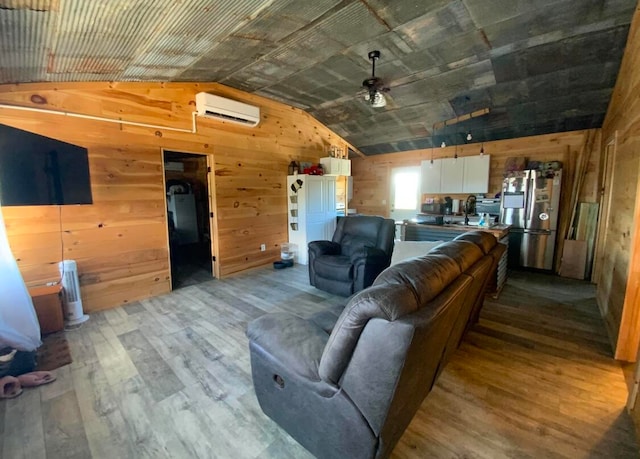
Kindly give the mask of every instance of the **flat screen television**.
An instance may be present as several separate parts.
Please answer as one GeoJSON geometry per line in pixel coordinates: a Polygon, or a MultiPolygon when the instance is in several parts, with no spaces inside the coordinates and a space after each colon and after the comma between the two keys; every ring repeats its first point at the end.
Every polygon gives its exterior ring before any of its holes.
{"type": "Polygon", "coordinates": [[[0,205],[5,206],[92,204],[92,198],[87,148],[82,147],[0,124],[0,205]]]}

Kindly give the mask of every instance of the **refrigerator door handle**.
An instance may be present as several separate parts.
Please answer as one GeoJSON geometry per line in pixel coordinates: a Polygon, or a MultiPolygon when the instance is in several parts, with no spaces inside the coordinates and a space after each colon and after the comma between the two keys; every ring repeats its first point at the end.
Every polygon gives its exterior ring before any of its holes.
{"type": "Polygon", "coordinates": [[[531,196],[533,189],[531,178],[532,171],[526,171],[525,190],[525,196],[524,219],[524,228],[527,229],[530,227],[531,215],[532,210],[530,209],[532,197],[531,196]]]}

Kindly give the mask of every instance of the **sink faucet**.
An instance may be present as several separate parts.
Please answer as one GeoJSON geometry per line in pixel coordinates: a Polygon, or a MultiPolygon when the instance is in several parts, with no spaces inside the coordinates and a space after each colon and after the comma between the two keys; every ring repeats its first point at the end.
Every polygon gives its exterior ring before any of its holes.
{"type": "Polygon", "coordinates": [[[473,195],[469,195],[466,200],[465,202],[464,209],[464,224],[467,225],[469,224],[469,220],[468,216],[475,206],[476,197],[473,195]]]}

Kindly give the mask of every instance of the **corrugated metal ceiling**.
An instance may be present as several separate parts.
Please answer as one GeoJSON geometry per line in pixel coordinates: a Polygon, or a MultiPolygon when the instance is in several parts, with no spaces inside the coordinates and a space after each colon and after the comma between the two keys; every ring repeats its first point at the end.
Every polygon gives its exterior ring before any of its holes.
{"type": "Polygon", "coordinates": [[[441,132],[432,140],[433,123],[488,106],[492,114],[466,122],[459,130],[474,130],[476,140],[498,139],[601,126],[621,60],[631,18],[638,3],[634,0],[439,0],[429,1],[401,0],[313,0],[223,0],[0,0],[0,83],[59,81],[215,81],[302,107],[368,154],[428,147],[446,137],[449,143],[465,141],[462,132],[441,132]],[[371,73],[367,53],[375,48],[383,53],[376,72],[391,87],[386,108],[373,108],[362,101],[361,82],[371,73]]]}

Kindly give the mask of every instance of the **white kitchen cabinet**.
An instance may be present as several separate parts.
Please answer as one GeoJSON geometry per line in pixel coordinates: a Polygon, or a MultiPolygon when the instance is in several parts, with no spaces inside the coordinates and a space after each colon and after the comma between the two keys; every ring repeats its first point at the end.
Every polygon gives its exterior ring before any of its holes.
{"type": "Polygon", "coordinates": [[[426,194],[442,194],[487,193],[489,189],[490,155],[478,155],[465,157],[437,159],[433,161],[421,161],[421,193],[426,194]]]}
{"type": "Polygon", "coordinates": [[[432,164],[430,160],[421,162],[421,193],[426,194],[436,194],[440,193],[441,183],[441,176],[442,164],[441,160],[434,160],[432,164]]]}
{"type": "Polygon", "coordinates": [[[491,155],[479,155],[475,156],[464,157],[464,169],[463,186],[462,193],[487,193],[489,190],[490,157],[491,155]]]}
{"type": "Polygon", "coordinates": [[[325,157],[320,159],[320,164],[322,164],[325,175],[336,176],[351,176],[351,161],[348,159],[329,157],[325,157]]]}
{"type": "Polygon", "coordinates": [[[297,262],[306,265],[308,261],[308,243],[317,240],[331,240],[336,226],[336,188],[335,177],[326,175],[322,176],[306,175],[298,175],[288,176],[287,183],[288,207],[288,229],[289,243],[297,244],[297,262]]]}
{"type": "Polygon", "coordinates": [[[442,167],[441,172],[440,193],[445,193],[458,194],[463,192],[464,166],[463,158],[445,158],[441,160],[442,167]]]}
{"type": "Polygon", "coordinates": [[[342,159],[341,166],[341,172],[343,172],[339,175],[347,176],[351,176],[351,161],[348,159],[342,159]]]}

